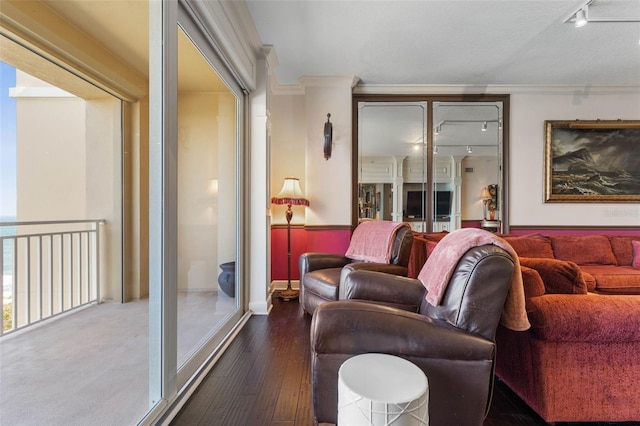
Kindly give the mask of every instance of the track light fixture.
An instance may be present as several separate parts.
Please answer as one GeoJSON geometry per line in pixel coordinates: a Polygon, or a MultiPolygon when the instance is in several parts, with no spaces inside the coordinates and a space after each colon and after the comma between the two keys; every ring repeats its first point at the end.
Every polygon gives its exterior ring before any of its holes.
{"type": "Polygon", "coordinates": [[[471,154],[473,151],[471,146],[467,146],[466,149],[467,149],[467,153],[471,154]]]}
{"type": "Polygon", "coordinates": [[[487,131],[487,123],[485,120],[482,125],[481,131],[482,130],[483,132],[487,131]]]}
{"type": "Polygon", "coordinates": [[[436,155],[438,154],[438,149],[437,145],[434,145],[433,150],[433,154],[436,155]]]}
{"type": "Polygon", "coordinates": [[[588,22],[587,15],[588,9],[588,5],[585,5],[575,13],[575,27],[577,28],[585,26],[588,22]]]}
{"type": "MultiPolygon", "coordinates": [[[[618,14],[618,17],[602,16],[602,8],[598,9],[595,4],[600,0],[588,0],[564,20],[564,23],[573,23],[575,27],[582,27],[589,23],[603,23],[607,24],[640,22],[640,18],[633,16],[629,16],[629,17],[618,14]],[[594,6],[594,9],[590,10],[590,6],[594,6]]],[[[602,3],[606,3],[604,0],[602,3]]]]}

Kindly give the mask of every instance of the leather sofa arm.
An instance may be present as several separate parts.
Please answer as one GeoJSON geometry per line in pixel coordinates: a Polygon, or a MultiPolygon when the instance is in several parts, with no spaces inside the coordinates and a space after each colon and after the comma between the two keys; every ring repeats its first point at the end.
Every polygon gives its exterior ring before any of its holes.
{"type": "MultiPolygon", "coordinates": [[[[421,282],[415,279],[407,278],[376,271],[362,270],[356,270],[348,274],[340,289],[341,299],[358,299],[377,302],[390,306],[414,312],[418,311],[421,303],[424,298],[426,289],[421,282]]],[[[353,265],[348,265],[345,269],[349,268],[353,265]]]]}
{"type": "Polygon", "coordinates": [[[318,253],[312,252],[310,253],[305,253],[300,256],[298,260],[300,276],[304,275],[304,273],[320,269],[337,268],[341,268],[351,262],[353,260],[341,255],[330,253],[318,253]]]}
{"type": "Polygon", "coordinates": [[[387,264],[371,262],[354,262],[356,263],[351,263],[345,266],[345,273],[347,274],[357,270],[376,271],[394,275],[403,276],[407,277],[408,267],[392,264],[387,264]]]}
{"type": "Polygon", "coordinates": [[[356,354],[374,352],[401,356],[405,358],[426,358],[471,361],[492,359],[495,351],[495,344],[487,339],[464,332],[443,321],[435,320],[419,314],[379,305],[353,300],[345,300],[324,303],[315,311],[311,325],[311,350],[317,354],[356,354]]]}
{"type": "Polygon", "coordinates": [[[640,296],[632,295],[626,295],[622,296],[589,294],[585,295],[570,295],[546,294],[528,299],[528,316],[531,323],[530,332],[538,339],[549,341],[598,342],[602,343],[611,342],[640,342],[640,296]]]}

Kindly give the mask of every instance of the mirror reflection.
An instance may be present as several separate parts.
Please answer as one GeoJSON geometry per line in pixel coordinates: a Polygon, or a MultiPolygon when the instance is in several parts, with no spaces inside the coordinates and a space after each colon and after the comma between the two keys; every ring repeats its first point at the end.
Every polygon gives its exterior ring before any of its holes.
{"type": "Polygon", "coordinates": [[[358,102],[358,220],[388,220],[409,222],[416,232],[451,231],[465,227],[481,227],[496,231],[502,230],[502,189],[503,102],[448,102],[434,101],[430,102],[358,102]],[[427,123],[432,123],[432,128],[427,130],[427,123]]]}

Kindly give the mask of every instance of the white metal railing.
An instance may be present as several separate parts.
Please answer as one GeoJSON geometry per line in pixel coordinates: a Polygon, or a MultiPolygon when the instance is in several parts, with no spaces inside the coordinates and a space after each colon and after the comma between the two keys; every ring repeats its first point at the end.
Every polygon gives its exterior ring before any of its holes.
{"type": "Polygon", "coordinates": [[[100,228],[107,222],[103,220],[66,220],[62,221],[17,222],[0,222],[0,244],[2,251],[0,258],[0,271],[3,279],[0,300],[3,310],[3,318],[0,336],[11,333],[50,318],[100,300],[100,228]]]}

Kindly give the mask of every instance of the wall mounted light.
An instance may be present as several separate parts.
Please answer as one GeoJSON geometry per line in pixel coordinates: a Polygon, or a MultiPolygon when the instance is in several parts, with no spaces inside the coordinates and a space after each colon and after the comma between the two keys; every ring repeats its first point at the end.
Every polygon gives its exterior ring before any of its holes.
{"type": "Polygon", "coordinates": [[[323,132],[324,142],[323,147],[325,160],[327,160],[331,157],[332,149],[332,123],[330,122],[330,118],[331,114],[329,112],[327,115],[327,121],[324,125],[324,134],[323,132]]]}

